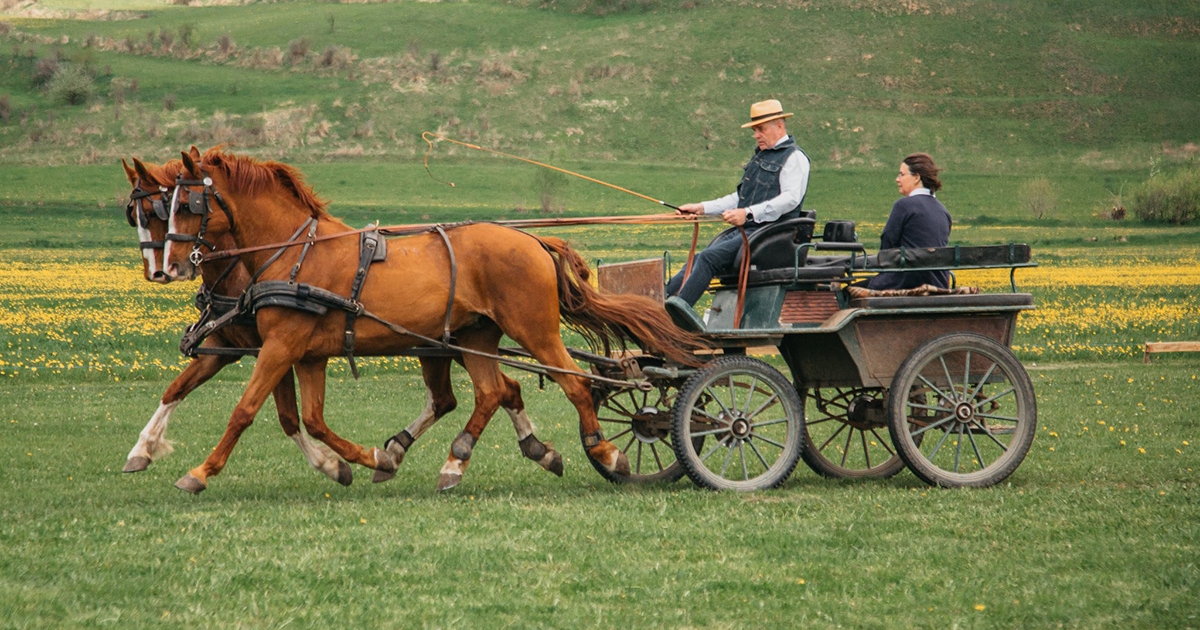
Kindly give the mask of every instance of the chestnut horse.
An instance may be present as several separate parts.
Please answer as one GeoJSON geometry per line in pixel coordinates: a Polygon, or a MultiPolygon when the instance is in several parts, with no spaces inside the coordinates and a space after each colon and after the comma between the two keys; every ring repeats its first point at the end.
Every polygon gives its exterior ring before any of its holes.
{"type": "MultiPolygon", "coordinates": [[[[133,190],[127,210],[127,219],[138,231],[145,279],[159,283],[167,283],[171,280],[162,270],[162,258],[167,228],[166,212],[169,204],[169,191],[182,167],[181,160],[175,160],[160,167],[135,162],[137,172],[123,160],[122,164],[133,190]]],[[[137,442],[129,454],[123,472],[131,473],[145,470],[153,461],[169,454],[174,449],[164,436],[173,411],[192,392],[226,366],[238,360],[237,355],[199,354],[171,383],[162,396],[158,408],[140,434],[137,442]]],[[[293,375],[290,370],[273,390],[277,412],[284,432],[295,441],[313,467],[343,485],[349,485],[352,480],[352,469],[323,444],[309,441],[299,429],[300,420],[297,405],[293,375]]],[[[249,285],[250,275],[241,264],[236,264],[226,270],[230,263],[205,263],[200,268],[206,295],[236,297],[249,285]]],[[[202,348],[257,348],[259,341],[256,329],[235,322],[212,335],[202,344],[202,348]]],[[[233,247],[232,239],[225,236],[220,247],[233,247]]]]}
{"type": "MultiPolygon", "coordinates": [[[[167,230],[168,186],[173,186],[182,165],[181,160],[174,160],[160,167],[134,159],[136,170],[123,163],[129,181],[134,187],[127,213],[129,222],[138,228],[146,280],[164,283],[172,281],[162,270],[162,256],[167,230]]],[[[187,395],[225,366],[237,360],[237,356],[200,354],[168,388],[157,411],[141,434],[127,461],[125,472],[143,471],[154,459],[170,453],[171,447],[165,439],[165,431],[172,411],[187,395]]],[[[399,465],[412,443],[441,418],[458,406],[449,375],[451,359],[447,357],[421,357],[420,362],[428,393],[426,406],[418,418],[402,431],[388,440],[387,448],[399,465]]],[[[284,430],[299,446],[312,466],[345,486],[352,481],[352,469],[324,444],[308,441],[298,429],[293,377],[290,371],[274,392],[284,430]]],[[[503,375],[506,391],[501,404],[512,419],[523,454],[539,463],[543,468],[562,476],[562,457],[535,438],[532,424],[525,413],[519,383],[503,375]]],[[[250,284],[250,275],[238,259],[229,262],[201,263],[200,271],[204,287],[200,293],[217,298],[237,299],[250,284]]],[[[207,338],[201,347],[256,348],[261,344],[256,329],[235,322],[221,328],[207,338]]],[[[228,233],[213,237],[212,243],[219,251],[236,246],[228,233]]],[[[198,160],[200,155],[193,146],[191,155],[198,160]]]]}
{"type": "MultiPolygon", "coordinates": [[[[671,360],[695,365],[694,351],[704,346],[700,339],[675,327],[660,305],[645,297],[600,295],[586,283],[587,268],[581,256],[559,239],[542,239],[492,223],[462,225],[438,234],[430,232],[389,241],[387,260],[373,264],[359,295],[353,352],[364,355],[392,355],[453,330],[475,390],[476,406],[464,431],[455,440],[442,471],[439,488],[453,487],[461,478],[478,438],[500,402],[505,387],[496,357],[501,336],[506,334],[546,368],[576,409],[588,456],[613,474],[629,475],[628,458],[601,435],[586,377],[572,360],[560,337],[560,317],[607,344],[629,336],[671,360]]],[[[218,149],[208,150],[198,164],[187,152],[182,155],[188,193],[218,200],[201,215],[182,212],[173,203],[164,261],[168,277],[189,278],[196,274],[195,249],[179,246],[189,240],[232,232],[242,262],[263,281],[288,281],[348,297],[354,284],[360,254],[358,238],[334,237],[302,247],[274,247],[306,231],[315,239],[355,232],[330,214],[293,167],[230,154],[218,149]]],[[[232,414],[225,434],[208,458],[175,485],[197,493],[223,468],[240,434],[252,422],[273,383],[294,366],[302,393],[302,418],[311,435],[323,441],[347,461],[388,473],[396,467],[391,455],[378,447],[367,450],[334,434],[324,422],[323,396],[328,358],[342,355],[347,312],[314,313],[282,306],[266,306],[255,312],[262,345],[250,382],[232,414]]]]}

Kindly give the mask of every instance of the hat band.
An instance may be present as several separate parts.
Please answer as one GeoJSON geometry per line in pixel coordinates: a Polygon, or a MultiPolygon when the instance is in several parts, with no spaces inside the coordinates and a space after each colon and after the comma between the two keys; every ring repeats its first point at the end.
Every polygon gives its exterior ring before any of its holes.
{"type": "Polygon", "coordinates": [[[782,114],[782,110],[778,110],[780,111],[773,112],[752,117],[751,120],[758,120],[775,116],[782,114]]]}

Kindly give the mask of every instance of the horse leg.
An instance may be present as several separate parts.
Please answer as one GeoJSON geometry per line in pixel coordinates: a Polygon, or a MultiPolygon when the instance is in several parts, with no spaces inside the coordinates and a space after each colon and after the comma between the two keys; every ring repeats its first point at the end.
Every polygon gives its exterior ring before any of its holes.
{"type": "Polygon", "coordinates": [[[544,469],[561,477],[564,471],[563,458],[553,447],[552,443],[543,443],[534,434],[535,428],[525,411],[519,383],[501,372],[504,388],[500,405],[509,415],[514,427],[522,454],[527,458],[536,462],[544,469]]]}
{"type": "Polygon", "coordinates": [[[562,389],[577,411],[585,448],[591,458],[615,474],[628,477],[631,470],[627,456],[604,438],[595,411],[589,385],[570,356],[562,342],[557,321],[557,310],[546,310],[527,309],[524,316],[520,314],[501,325],[505,332],[533,355],[536,360],[545,365],[571,371],[579,374],[553,372],[549,375],[562,389]],[[536,312],[554,313],[553,321],[547,316],[543,322],[528,314],[536,312]]]}
{"type": "MultiPolygon", "coordinates": [[[[466,426],[453,442],[446,462],[439,473],[438,492],[449,490],[459,484],[471,457],[474,446],[507,392],[503,374],[499,371],[499,364],[493,359],[471,353],[464,353],[462,357],[463,364],[471,378],[475,394],[475,407],[466,426]]],[[[500,332],[477,328],[468,328],[456,331],[461,346],[467,349],[495,353],[500,332]]]]}
{"type": "Polygon", "coordinates": [[[263,345],[246,389],[230,417],[225,431],[220,441],[201,465],[194,468],[176,482],[178,488],[196,494],[206,489],[208,477],[220,474],[243,431],[249,427],[269,394],[286,374],[298,357],[287,341],[272,342],[266,341],[263,345]]]}
{"type": "Polygon", "coordinates": [[[349,464],[341,459],[325,444],[308,439],[300,429],[300,419],[297,409],[297,402],[293,372],[290,368],[286,374],[272,391],[281,427],[286,435],[294,441],[310,465],[315,469],[344,486],[350,486],[354,478],[349,464]]]}
{"type": "Polygon", "coordinates": [[[211,355],[202,355],[192,361],[184,371],[174,379],[163,394],[158,408],[140,434],[137,442],[128,455],[123,472],[129,473],[143,471],[154,461],[171,453],[174,449],[164,436],[173,411],[185,397],[235,359],[231,357],[222,357],[211,355]]]}
{"type": "Polygon", "coordinates": [[[386,440],[384,446],[394,459],[397,466],[402,463],[407,451],[415,441],[419,437],[442,417],[455,409],[457,405],[450,379],[451,358],[447,357],[422,357],[420,361],[423,378],[427,388],[427,397],[426,404],[420,415],[405,429],[386,440]]]}
{"type": "Polygon", "coordinates": [[[306,429],[313,438],[323,442],[346,461],[377,470],[373,480],[377,482],[393,478],[396,468],[395,461],[386,450],[372,447],[369,451],[361,446],[341,438],[327,426],[323,417],[327,359],[321,358],[295,364],[299,382],[302,401],[302,418],[306,429]]]}

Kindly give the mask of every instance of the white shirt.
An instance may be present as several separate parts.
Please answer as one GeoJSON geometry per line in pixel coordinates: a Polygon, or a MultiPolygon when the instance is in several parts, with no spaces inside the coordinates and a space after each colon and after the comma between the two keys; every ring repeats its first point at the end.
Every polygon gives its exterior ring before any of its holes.
{"type": "MultiPolygon", "coordinates": [[[[763,202],[749,206],[748,210],[753,214],[753,222],[758,223],[769,223],[797,207],[805,196],[811,166],[808,157],[798,148],[786,160],[780,171],[780,194],[763,202]]],[[[737,208],[738,195],[736,191],[720,198],[703,202],[704,214],[720,214],[725,211],[737,208]]],[[[778,146],[791,137],[786,135],[774,145],[778,146]]]]}
{"type": "Polygon", "coordinates": [[[918,187],[911,191],[907,196],[912,197],[912,196],[923,195],[933,196],[932,192],[928,188],[922,187],[918,187]]]}

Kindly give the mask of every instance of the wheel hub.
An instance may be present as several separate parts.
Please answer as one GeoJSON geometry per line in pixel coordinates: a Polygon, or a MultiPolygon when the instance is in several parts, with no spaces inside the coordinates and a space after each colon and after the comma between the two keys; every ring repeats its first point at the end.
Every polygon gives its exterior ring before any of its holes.
{"type": "Polygon", "coordinates": [[[741,440],[744,440],[751,432],[751,424],[746,418],[737,417],[730,425],[730,431],[734,438],[741,440]]]}
{"type": "Polygon", "coordinates": [[[957,419],[960,423],[968,423],[974,418],[974,407],[969,403],[964,402],[956,405],[954,412],[957,419]]]}
{"type": "Polygon", "coordinates": [[[661,410],[652,406],[647,406],[640,409],[633,415],[631,425],[634,436],[643,443],[653,443],[665,439],[669,431],[669,420],[661,410]]]}

